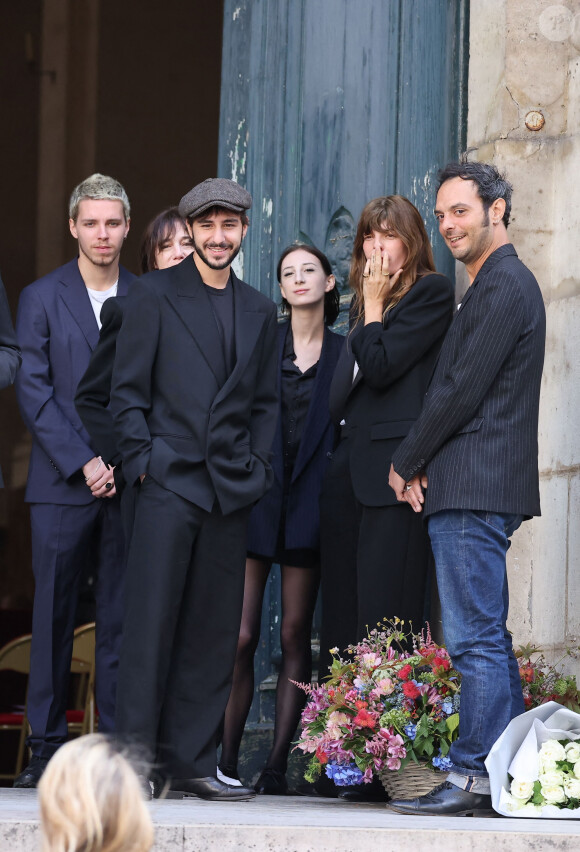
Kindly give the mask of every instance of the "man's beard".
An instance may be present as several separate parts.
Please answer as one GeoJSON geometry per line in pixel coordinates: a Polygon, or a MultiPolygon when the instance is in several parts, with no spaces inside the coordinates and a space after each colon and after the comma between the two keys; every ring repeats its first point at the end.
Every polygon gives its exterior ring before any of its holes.
{"type": "Polygon", "coordinates": [[[102,256],[97,253],[94,256],[87,253],[79,243],[79,252],[85,256],[89,262],[98,267],[106,267],[113,264],[118,259],[120,252],[114,253],[108,256],[102,256]]]}
{"type": "Polygon", "coordinates": [[[195,252],[206,265],[210,268],[216,270],[224,269],[231,265],[231,264],[240,251],[241,243],[235,248],[228,243],[212,244],[212,247],[217,248],[232,248],[232,253],[226,258],[220,261],[210,260],[201,247],[199,247],[193,238],[193,241],[195,252]]]}

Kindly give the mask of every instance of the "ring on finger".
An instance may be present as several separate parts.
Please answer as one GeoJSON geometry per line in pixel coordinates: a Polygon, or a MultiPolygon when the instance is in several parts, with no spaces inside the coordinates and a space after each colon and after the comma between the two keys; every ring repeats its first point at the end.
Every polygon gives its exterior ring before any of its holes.
{"type": "Polygon", "coordinates": [[[406,484],[405,487],[405,492],[408,492],[413,487],[409,484],[406,484]]]}

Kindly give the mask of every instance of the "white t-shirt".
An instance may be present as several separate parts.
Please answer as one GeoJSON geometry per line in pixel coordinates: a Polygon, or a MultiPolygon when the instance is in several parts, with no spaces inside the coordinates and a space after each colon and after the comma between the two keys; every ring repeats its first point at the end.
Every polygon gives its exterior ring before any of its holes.
{"type": "Polygon", "coordinates": [[[116,296],[118,284],[118,279],[111,287],[104,291],[91,289],[87,286],[87,290],[95,316],[99,329],[101,328],[100,314],[103,303],[109,298],[116,296]]]}

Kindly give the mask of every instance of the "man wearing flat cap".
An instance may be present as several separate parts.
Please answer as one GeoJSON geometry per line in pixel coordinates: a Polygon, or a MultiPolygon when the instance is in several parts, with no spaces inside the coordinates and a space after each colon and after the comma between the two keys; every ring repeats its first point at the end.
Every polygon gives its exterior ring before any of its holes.
{"type": "Polygon", "coordinates": [[[240,800],[252,797],[254,791],[227,785],[216,778],[216,735],[229,695],[238,637],[243,596],[247,520],[251,507],[271,485],[270,453],[277,415],[276,360],[276,311],[273,302],[236,277],[231,267],[247,230],[251,195],[234,181],[214,177],[198,185],[182,198],[179,208],[186,220],[196,251],[177,266],[147,274],[130,290],[118,342],[110,399],[127,483],[140,483],[127,571],[127,600],[119,678],[117,731],[145,745],[172,789],[211,800],[240,800]]]}

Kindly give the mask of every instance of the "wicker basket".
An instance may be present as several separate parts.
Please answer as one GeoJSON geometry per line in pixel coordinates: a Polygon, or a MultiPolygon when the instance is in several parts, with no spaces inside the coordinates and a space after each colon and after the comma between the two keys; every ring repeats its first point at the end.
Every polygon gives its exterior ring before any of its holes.
{"type": "Polygon", "coordinates": [[[427,794],[436,786],[446,780],[448,773],[432,769],[425,763],[418,764],[411,762],[399,771],[383,770],[378,774],[387,793],[391,799],[409,799],[427,794]]]}

